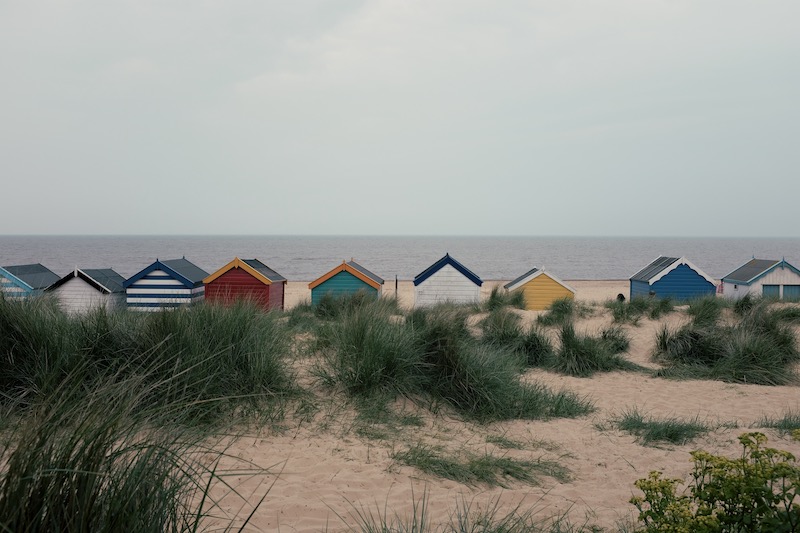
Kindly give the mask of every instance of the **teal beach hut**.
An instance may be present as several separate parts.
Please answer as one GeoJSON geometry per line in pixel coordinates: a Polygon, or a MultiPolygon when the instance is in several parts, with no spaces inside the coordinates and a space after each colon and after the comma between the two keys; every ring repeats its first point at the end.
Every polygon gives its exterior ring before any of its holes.
{"type": "Polygon", "coordinates": [[[20,299],[41,294],[46,288],[60,280],[60,277],[41,264],[30,264],[26,265],[21,265],[0,267],[0,292],[5,297],[11,299],[20,299]]]}
{"type": "Polygon", "coordinates": [[[355,294],[360,291],[364,291],[377,297],[380,295],[384,280],[352,260],[348,262],[343,261],[341,264],[309,284],[312,296],[312,305],[317,305],[326,294],[336,297],[355,294]]]}

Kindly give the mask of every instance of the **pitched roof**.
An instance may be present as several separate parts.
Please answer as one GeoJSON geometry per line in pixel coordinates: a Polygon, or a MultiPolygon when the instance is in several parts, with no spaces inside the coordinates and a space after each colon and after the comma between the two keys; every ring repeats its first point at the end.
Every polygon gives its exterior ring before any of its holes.
{"type": "Polygon", "coordinates": [[[274,282],[282,281],[286,281],[286,279],[268,266],[257,259],[246,259],[242,261],[250,266],[257,271],[261,273],[270,280],[274,282]]]}
{"type": "Polygon", "coordinates": [[[274,282],[286,282],[286,279],[257,259],[247,259],[243,260],[235,257],[232,261],[203,279],[203,283],[207,284],[212,282],[230,270],[236,268],[241,268],[263,283],[268,285],[274,282]]]}
{"type": "Polygon", "coordinates": [[[796,273],[800,275],[800,271],[796,268],[788,263],[784,260],[776,260],[758,259],[754,258],[749,261],[732,272],[722,278],[723,281],[744,284],[749,284],[768,273],[774,269],[782,265],[792,270],[796,273]]]}
{"type": "Polygon", "coordinates": [[[515,279],[504,285],[504,288],[509,289],[513,286],[517,285],[526,278],[534,274],[539,270],[535,266],[534,268],[518,277],[515,279]]]}
{"type": "Polygon", "coordinates": [[[125,280],[121,275],[117,273],[112,269],[76,269],[46,288],[49,291],[58,288],[71,279],[77,277],[83,280],[99,291],[105,294],[116,293],[120,293],[125,291],[123,284],[125,280]]]}
{"type": "Polygon", "coordinates": [[[644,268],[632,276],[629,280],[650,282],[652,278],[660,273],[676,262],[679,258],[660,256],[644,268]]]}
{"type": "Polygon", "coordinates": [[[344,261],[339,265],[316,280],[309,283],[309,289],[313,289],[341,272],[348,272],[365,283],[376,289],[380,289],[384,282],[384,280],[352,260],[348,262],[344,261]]]}
{"type": "Polygon", "coordinates": [[[209,275],[203,270],[184,258],[179,259],[169,260],[162,261],[157,260],[153,263],[141,271],[125,281],[123,285],[126,289],[134,283],[148,274],[156,270],[162,270],[170,274],[188,287],[197,287],[202,285],[203,279],[209,275]]]}
{"type": "Polygon", "coordinates": [[[709,276],[684,257],[676,258],[661,256],[655,260],[646,267],[635,274],[629,279],[632,281],[642,281],[651,284],[656,282],[681,265],[685,265],[712,284],[716,285],[715,280],[709,276]]]}
{"type": "Polygon", "coordinates": [[[533,268],[533,269],[503,286],[508,290],[514,290],[534,279],[542,275],[545,275],[574,294],[575,290],[560,279],[555,276],[550,272],[546,272],[542,269],[533,268]]]}
{"type": "Polygon", "coordinates": [[[54,273],[39,263],[35,264],[9,266],[1,267],[7,272],[25,284],[32,289],[43,289],[51,285],[59,280],[59,276],[54,273]]]}
{"type": "Polygon", "coordinates": [[[459,262],[446,253],[447,254],[433,264],[414,278],[414,285],[417,286],[437,272],[446,265],[450,265],[467,278],[478,286],[481,286],[483,282],[478,276],[459,262]]]}

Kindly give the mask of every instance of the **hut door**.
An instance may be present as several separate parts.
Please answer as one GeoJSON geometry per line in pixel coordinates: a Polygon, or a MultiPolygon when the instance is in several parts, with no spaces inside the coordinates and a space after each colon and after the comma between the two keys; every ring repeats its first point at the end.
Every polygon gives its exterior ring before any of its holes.
{"type": "Polygon", "coordinates": [[[762,285],[762,293],[763,297],[768,298],[780,298],[780,285],[762,285]]]}
{"type": "Polygon", "coordinates": [[[784,300],[800,301],[800,285],[784,285],[783,290],[783,294],[784,300]]]}

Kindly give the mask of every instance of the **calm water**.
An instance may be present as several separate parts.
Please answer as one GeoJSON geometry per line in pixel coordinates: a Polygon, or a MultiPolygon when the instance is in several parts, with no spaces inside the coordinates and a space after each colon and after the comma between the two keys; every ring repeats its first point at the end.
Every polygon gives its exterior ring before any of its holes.
{"type": "Polygon", "coordinates": [[[209,272],[215,271],[236,256],[243,258],[258,258],[290,280],[308,281],[317,278],[343,260],[352,258],[385,279],[410,279],[448,252],[485,280],[512,279],[534,267],[543,267],[564,279],[626,279],[659,255],[684,256],[712,277],[719,278],[733,270],[752,257],[779,259],[783,257],[800,268],[800,238],[658,238],[532,237],[294,236],[0,236],[0,266],[40,262],[61,276],[74,268],[112,268],[125,277],[130,277],[156,259],[186,258],[209,272]]]}

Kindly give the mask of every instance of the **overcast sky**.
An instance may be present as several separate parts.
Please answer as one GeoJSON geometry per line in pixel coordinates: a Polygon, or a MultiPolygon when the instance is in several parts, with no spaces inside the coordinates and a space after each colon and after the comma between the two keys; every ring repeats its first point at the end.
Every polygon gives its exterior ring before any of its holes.
{"type": "Polygon", "coordinates": [[[0,234],[331,234],[762,236],[798,236],[800,185],[800,3],[796,0],[635,0],[575,1],[424,0],[26,1],[0,0],[0,234]]]}

